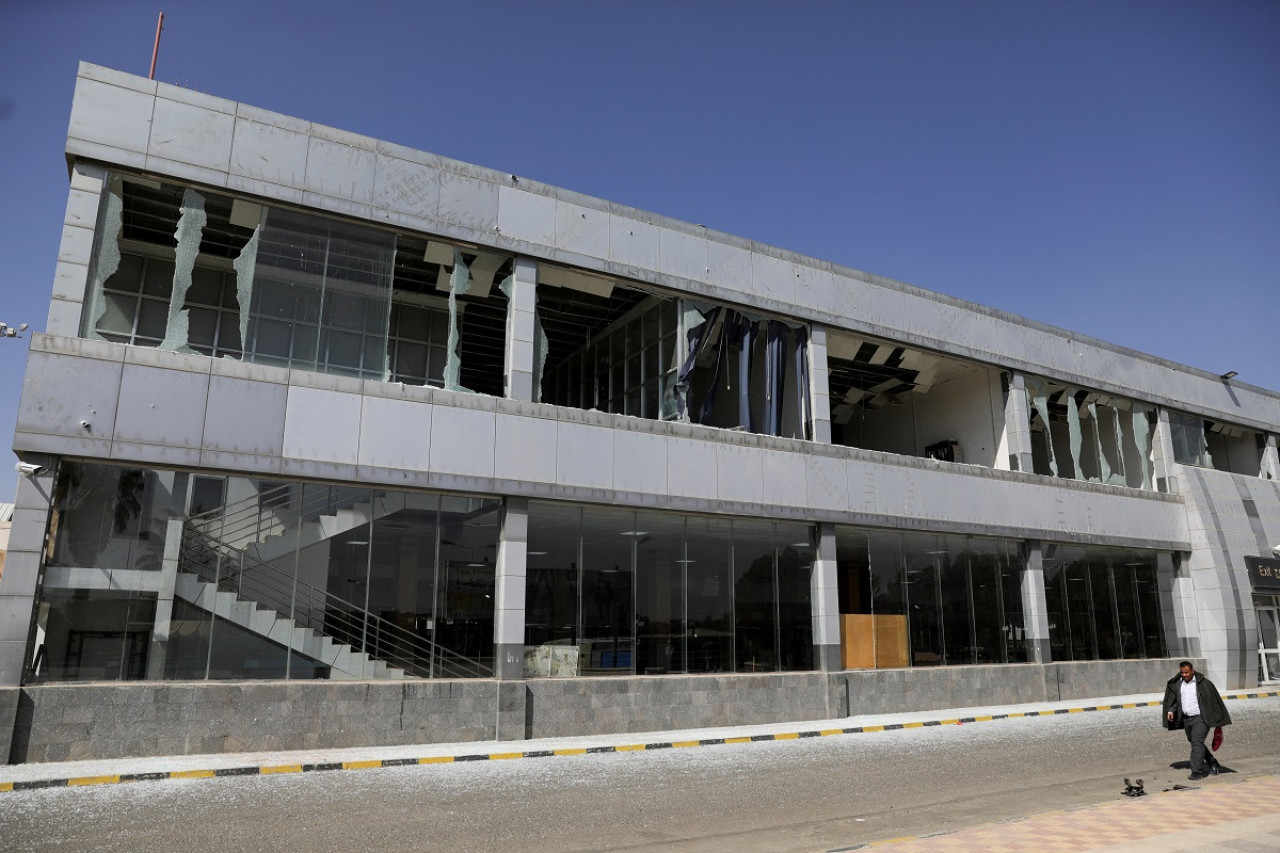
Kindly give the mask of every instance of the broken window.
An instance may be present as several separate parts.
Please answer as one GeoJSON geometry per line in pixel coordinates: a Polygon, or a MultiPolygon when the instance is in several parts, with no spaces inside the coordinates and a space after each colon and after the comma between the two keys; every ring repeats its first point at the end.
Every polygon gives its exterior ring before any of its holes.
{"type": "Polygon", "coordinates": [[[839,330],[829,330],[827,349],[833,443],[872,450],[994,467],[1000,459],[999,446],[1004,430],[1004,394],[1000,372],[990,367],[839,330]]]}
{"type": "Polygon", "coordinates": [[[1266,439],[1264,434],[1236,425],[1206,419],[1193,415],[1170,411],[1169,415],[1170,435],[1175,461],[1181,464],[1210,468],[1250,476],[1260,476],[1266,439]]]}
{"type": "Polygon", "coordinates": [[[547,403],[662,420],[675,416],[671,397],[677,363],[678,300],[654,294],[614,279],[544,264],[538,267],[537,315],[547,343],[540,399],[547,403]]]}
{"type": "Polygon", "coordinates": [[[512,257],[419,236],[402,234],[398,237],[394,279],[394,290],[388,346],[391,381],[463,390],[504,397],[506,327],[509,298],[500,285],[512,273],[512,257]]]}
{"type": "Polygon", "coordinates": [[[676,420],[787,437],[809,436],[807,328],[777,319],[748,315],[732,309],[654,293],[628,282],[546,264],[539,266],[537,312],[546,340],[546,360],[540,399],[550,403],[653,419],[676,420]]]}
{"type": "Polygon", "coordinates": [[[268,206],[139,177],[113,174],[108,178],[84,320],[84,337],[329,373],[503,395],[507,297],[495,283],[511,273],[511,257],[278,207],[268,206]]]}
{"type": "Polygon", "coordinates": [[[1039,474],[1145,489],[1153,489],[1151,451],[1156,420],[1154,407],[1139,402],[1029,376],[1026,381],[1032,442],[1033,471],[1039,474]]]}
{"type": "Polygon", "coordinates": [[[805,325],[752,315],[727,307],[684,300],[683,304],[684,354],[674,388],[673,400],[678,417],[692,422],[771,435],[803,439],[812,436],[808,392],[808,331],[805,325]]]}

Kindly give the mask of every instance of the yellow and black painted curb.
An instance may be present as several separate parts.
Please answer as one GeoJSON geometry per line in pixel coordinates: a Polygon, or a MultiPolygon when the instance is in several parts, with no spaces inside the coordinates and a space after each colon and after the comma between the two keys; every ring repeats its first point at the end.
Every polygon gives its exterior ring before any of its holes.
{"type": "MultiPolygon", "coordinates": [[[[262,765],[209,769],[166,771],[9,782],[0,782],[0,792],[100,785],[142,781],[257,776],[339,770],[354,770],[471,762],[631,752],[802,739],[967,724],[1010,719],[1054,716],[1079,713],[1161,706],[1161,701],[1140,702],[1053,709],[919,721],[731,737],[512,752],[466,753],[458,755],[276,765],[262,765]]],[[[1228,700],[1280,697],[1280,691],[1272,692],[1254,692],[1224,696],[1228,700]]]]}

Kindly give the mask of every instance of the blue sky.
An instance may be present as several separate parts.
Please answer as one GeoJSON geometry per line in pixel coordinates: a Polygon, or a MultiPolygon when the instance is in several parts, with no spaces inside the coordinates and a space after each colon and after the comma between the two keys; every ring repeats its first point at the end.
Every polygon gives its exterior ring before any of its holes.
{"type": "MultiPolygon", "coordinates": [[[[295,0],[0,0],[0,321],[44,327],[68,185],[62,150],[78,60],[146,75],[158,10],[167,13],[157,79],[617,201],[957,296],[1214,372],[1238,370],[1238,381],[1280,390],[1280,361],[1275,356],[1280,295],[1280,2],[940,0],[892,2],[667,2],[424,2],[295,0]]],[[[26,349],[23,340],[0,340],[0,438],[10,444],[26,349]]],[[[0,464],[0,500],[11,500],[17,474],[0,464]]]]}

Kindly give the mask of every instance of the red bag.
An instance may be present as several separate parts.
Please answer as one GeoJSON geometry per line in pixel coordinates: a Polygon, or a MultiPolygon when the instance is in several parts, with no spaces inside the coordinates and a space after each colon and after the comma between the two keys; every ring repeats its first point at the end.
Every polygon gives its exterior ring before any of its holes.
{"type": "Polygon", "coordinates": [[[1212,751],[1216,752],[1220,748],[1223,743],[1224,739],[1223,727],[1216,727],[1214,733],[1211,746],[1212,751]]]}

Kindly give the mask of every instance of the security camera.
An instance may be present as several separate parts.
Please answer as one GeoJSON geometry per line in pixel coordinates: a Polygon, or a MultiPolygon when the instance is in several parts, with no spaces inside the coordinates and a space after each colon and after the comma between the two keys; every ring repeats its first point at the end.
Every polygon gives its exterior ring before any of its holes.
{"type": "Polygon", "coordinates": [[[15,464],[15,469],[24,476],[28,477],[39,476],[47,471],[47,467],[25,462],[19,462],[15,464]]]}

